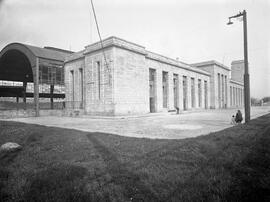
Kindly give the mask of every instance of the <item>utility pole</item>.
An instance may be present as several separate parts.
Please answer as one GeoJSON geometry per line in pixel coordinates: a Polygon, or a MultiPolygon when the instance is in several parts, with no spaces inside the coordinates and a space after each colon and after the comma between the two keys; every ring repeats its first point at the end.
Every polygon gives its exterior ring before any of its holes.
{"type": "Polygon", "coordinates": [[[231,21],[231,19],[241,17],[242,15],[243,19],[243,25],[244,43],[244,99],[245,117],[245,123],[248,123],[250,120],[250,80],[249,76],[248,59],[248,53],[247,34],[247,15],[245,10],[241,11],[243,12],[239,12],[239,14],[229,17],[229,22],[226,24],[229,25],[233,24],[231,21]]]}

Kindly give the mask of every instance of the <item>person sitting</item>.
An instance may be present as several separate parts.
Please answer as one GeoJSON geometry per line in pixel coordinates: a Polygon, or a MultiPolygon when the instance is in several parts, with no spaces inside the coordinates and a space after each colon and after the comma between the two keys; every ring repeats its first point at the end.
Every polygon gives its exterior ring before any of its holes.
{"type": "Polygon", "coordinates": [[[232,115],[231,122],[232,125],[236,125],[235,117],[236,116],[232,115]]]}
{"type": "Polygon", "coordinates": [[[235,121],[238,125],[239,124],[241,123],[243,119],[242,114],[240,110],[238,110],[236,114],[235,121]]]}

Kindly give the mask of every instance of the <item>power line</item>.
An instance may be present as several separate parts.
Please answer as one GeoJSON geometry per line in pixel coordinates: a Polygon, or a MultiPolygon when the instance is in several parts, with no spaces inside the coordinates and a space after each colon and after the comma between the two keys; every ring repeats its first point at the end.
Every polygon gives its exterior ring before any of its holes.
{"type": "Polygon", "coordinates": [[[93,1],[91,0],[91,6],[93,11],[95,22],[97,29],[99,37],[102,50],[105,62],[105,65],[108,69],[108,65],[105,53],[103,44],[100,32],[99,27],[97,20],[96,14],[94,6],[93,1]]]}

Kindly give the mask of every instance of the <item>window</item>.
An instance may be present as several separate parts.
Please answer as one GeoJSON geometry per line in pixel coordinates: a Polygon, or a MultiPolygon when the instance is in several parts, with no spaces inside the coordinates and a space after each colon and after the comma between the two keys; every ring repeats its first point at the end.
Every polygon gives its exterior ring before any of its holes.
{"type": "Polygon", "coordinates": [[[71,101],[73,102],[75,97],[74,92],[74,72],[72,69],[70,72],[71,87],[71,101]]]}
{"type": "Polygon", "coordinates": [[[183,106],[184,110],[187,110],[187,100],[188,102],[187,97],[188,97],[187,94],[187,76],[183,76],[183,106]]]}
{"type": "Polygon", "coordinates": [[[200,108],[202,105],[202,92],[201,83],[201,79],[198,79],[198,103],[200,108]]]}
{"type": "Polygon", "coordinates": [[[150,111],[151,113],[156,112],[156,70],[150,68],[149,71],[149,103],[150,111]]]}
{"type": "Polygon", "coordinates": [[[162,88],[163,92],[163,108],[167,108],[168,106],[168,72],[164,72],[163,70],[162,75],[162,86],[163,90],[162,88]]]}
{"type": "Polygon", "coordinates": [[[174,100],[174,107],[177,109],[179,105],[178,103],[179,97],[179,87],[178,74],[174,74],[173,77],[173,84],[174,100]]]}
{"type": "Polygon", "coordinates": [[[153,69],[149,69],[149,93],[150,97],[155,97],[155,77],[156,71],[153,69]]]}
{"type": "Polygon", "coordinates": [[[227,89],[228,91],[227,86],[227,77],[225,74],[224,78],[225,82],[224,80],[225,88],[225,101],[224,99],[225,108],[227,108],[228,102],[227,104],[228,100],[228,97],[227,92],[228,94],[227,89]]]}
{"type": "Polygon", "coordinates": [[[56,69],[56,84],[62,84],[63,83],[62,78],[62,74],[61,76],[62,72],[62,68],[58,67],[56,69]]]}
{"type": "Polygon", "coordinates": [[[209,108],[208,107],[208,86],[207,81],[204,81],[204,95],[205,109],[209,108]]]}
{"type": "Polygon", "coordinates": [[[98,92],[98,98],[100,101],[101,97],[101,65],[100,61],[98,61],[96,62],[97,68],[97,78],[98,92]]]}
{"type": "Polygon", "coordinates": [[[81,93],[80,91],[81,98],[81,101],[83,101],[83,69],[81,68],[79,69],[80,81],[80,89],[81,93]]]}
{"type": "Polygon", "coordinates": [[[220,77],[220,73],[218,73],[218,108],[222,107],[221,106],[221,84],[220,77]]]}
{"type": "Polygon", "coordinates": [[[195,106],[195,79],[193,78],[191,78],[191,102],[193,109],[195,106]]]}

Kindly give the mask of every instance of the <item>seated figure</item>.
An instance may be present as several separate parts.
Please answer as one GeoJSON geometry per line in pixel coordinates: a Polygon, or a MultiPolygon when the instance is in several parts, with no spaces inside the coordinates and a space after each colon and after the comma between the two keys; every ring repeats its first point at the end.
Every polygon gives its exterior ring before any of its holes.
{"type": "Polygon", "coordinates": [[[242,114],[240,110],[238,110],[236,114],[235,121],[238,125],[239,124],[241,123],[243,119],[242,114]]]}

